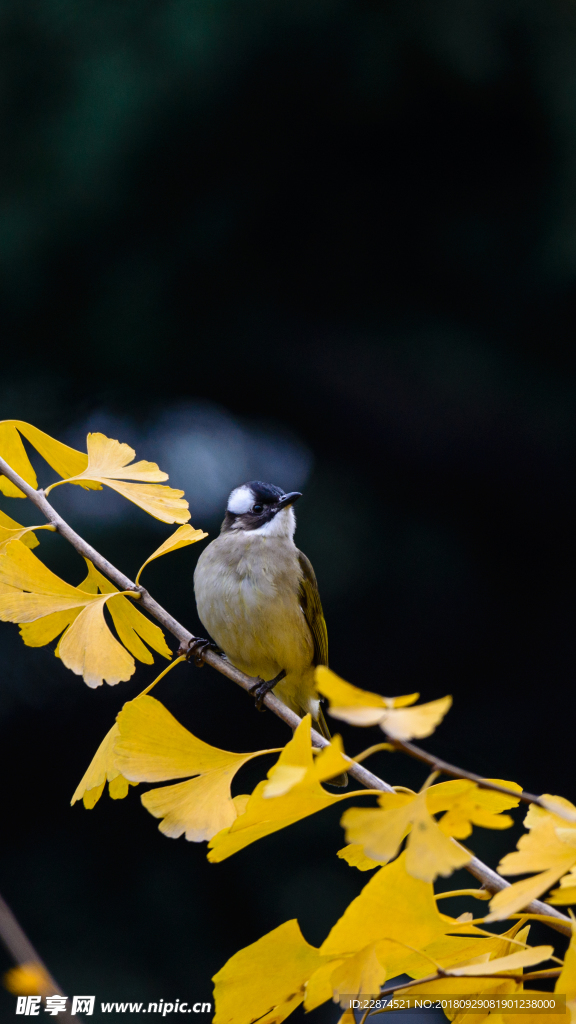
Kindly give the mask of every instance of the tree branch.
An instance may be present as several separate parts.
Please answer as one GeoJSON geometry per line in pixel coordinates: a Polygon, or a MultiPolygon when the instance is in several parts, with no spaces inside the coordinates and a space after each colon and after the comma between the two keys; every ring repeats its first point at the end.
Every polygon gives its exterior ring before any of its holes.
{"type": "MultiPolygon", "coordinates": [[[[11,957],[17,965],[33,965],[38,967],[45,976],[50,990],[44,994],[53,994],[66,995],[50,973],[24,931],[10,908],[0,894],[0,939],[11,957]]],[[[60,1019],[65,1020],[76,1021],[80,1019],[76,1014],[72,1015],[67,1009],[62,1015],[60,1019]]]]}
{"type": "MultiPolygon", "coordinates": [[[[477,974],[468,977],[479,978],[491,978],[502,981],[509,979],[521,982],[546,979],[560,976],[562,967],[551,969],[526,973],[515,974],[511,972],[499,973],[491,973],[487,970],[486,974],[477,974]]],[[[458,981],[462,976],[451,975],[449,969],[408,982],[400,982],[382,990],[377,998],[381,999],[386,996],[436,981],[453,977],[458,981]]],[[[387,1010],[377,1010],[372,1014],[387,1012],[387,1010]]],[[[437,999],[442,999],[443,995],[438,992],[437,999]]],[[[458,997],[465,1000],[466,994],[458,997]]],[[[509,998],[506,994],[501,998],[509,998]]],[[[487,994],[485,998],[491,998],[487,994]]],[[[489,967],[489,963],[485,966],[489,967]]]]}
{"type": "MultiPolygon", "coordinates": [[[[0,458],[0,472],[13,482],[31,501],[64,538],[84,557],[88,559],[119,588],[124,591],[129,590],[140,594],[139,605],[147,610],[153,617],[182,643],[188,643],[196,638],[151,597],[146,589],[130,580],[73,530],[48,501],[42,491],[33,488],[14,471],[4,459],[0,458]]],[[[255,680],[234,667],[223,657],[210,650],[200,652],[204,661],[248,692],[252,690],[255,680]]],[[[465,866],[489,891],[495,893],[511,884],[477,858],[473,857],[465,866]]],[[[528,912],[553,918],[548,922],[551,927],[568,936],[572,934],[572,925],[569,918],[538,900],[534,900],[525,908],[528,912]]],[[[388,783],[351,760],[348,769],[349,774],[362,785],[368,788],[391,793],[395,791],[388,783]]],[[[264,704],[294,730],[302,720],[271,692],[264,697],[264,704]]],[[[315,746],[323,748],[330,744],[313,728],[312,741],[315,746]]]]}
{"type": "Polygon", "coordinates": [[[442,773],[457,778],[469,780],[475,783],[481,788],[492,790],[512,797],[528,804],[536,804],[546,810],[550,811],[550,807],[538,796],[525,791],[520,793],[492,782],[471,772],[456,767],[436,756],[429,754],[411,742],[399,740],[390,738],[390,743],[397,749],[420,761],[425,763],[442,773]]]}

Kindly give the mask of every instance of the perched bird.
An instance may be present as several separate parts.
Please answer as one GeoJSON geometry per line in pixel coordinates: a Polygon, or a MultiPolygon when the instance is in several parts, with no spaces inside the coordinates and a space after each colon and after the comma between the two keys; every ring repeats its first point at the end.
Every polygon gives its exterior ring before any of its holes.
{"type": "MultiPolygon", "coordinates": [[[[302,495],[298,492],[284,493],[281,488],[258,481],[251,481],[234,489],[230,495],[220,534],[201,554],[194,575],[194,586],[199,617],[207,631],[231,663],[246,674],[258,679],[254,691],[258,707],[269,690],[300,716],[310,713],[315,726],[326,739],[331,738],[314,684],[314,666],[328,663],[328,636],[315,574],[309,559],[296,547],[293,539],[296,525],[293,504],[302,495]]],[[[339,776],[332,785],[347,785],[346,776],[339,776]]]]}

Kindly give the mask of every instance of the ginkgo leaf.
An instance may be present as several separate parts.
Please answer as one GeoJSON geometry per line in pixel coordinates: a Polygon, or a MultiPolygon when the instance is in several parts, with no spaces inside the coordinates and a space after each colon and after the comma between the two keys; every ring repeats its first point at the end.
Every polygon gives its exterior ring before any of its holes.
{"type": "Polygon", "coordinates": [[[452,705],[452,696],[448,696],[422,705],[403,708],[396,708],[386,711],[380,723],[380,728],[391,738],[408,741],[413,738],[424,738],[430,736],[441,721],[452,705]]]}
{"type": "Polygon", "coordinates": [[[181,725],[159,701],[146,695],[125,704],[117,719],[119,734],[115,747],[115,765],[127,779],[136,782],[150,782],[194,776],[181,783],[148,791],[142,797],[142,803],[151,814],[162,819],[158,829],[166,835],[175,839],[185,833],[186,839],[197,842],[209,839],[236,820],[238,809],[231,796],[230,787],[233,777],[242,765],[255,757],[275,751],[265,750],[239,754],[218,749],[201,741],[181,725]]]}
{"type": "Polygon", "coordinates": [[[54,992],[54,984],[45,967],[36,961],[29,961],[15,966],[7,971],[2,978],[2,982],[5,988],[14,995],[48,995],[54,992]]]}
{"type": "Polygon", "coordinates": [[[366,856],[385,863],[395,857],[405,836],[409,834],[405,865],[408,873],[427,882],[432,882],[438,875],[447,876],[470,860],[471,856],[440,831],[439,827],[430,814],[427,805],[427,792],[413,796],[402,793],[381,795],[379,799],[381,809],[350,808],[344,814],[340,822],[346,830],[346,840],[363,845],[366,856]]]}
{"type": "Polygon", "coordinates": [[[55,612],[44,616],[29,623],[20,623],[20,633],[25,645],[33,647],[41,647],[49,643],[61,634],[75,619],[80,614],[81,608],[77,608],[55,612]]]}
{"type": "MultiPolygon", "coordinates": [[[[510,875],[528,872],[541,872],[532,878],[524,879],[497,893],[491,901],[487,921],[500,920],[516,912],[541,895],[576,864],[576,829],[564,828],[566,821],[562,816],[531,804],[524,822],[529,830],[518,840],[517,851],[507,854],[497,867],[501,874],[510,875]]],[[[559,801],[563,798],[549,797],[554,801],[559,801]]]]}
{"type": "Polygon", "coordinates": [[[576,904],[576,885],[564,887],[566,888],[561,887],[552,891],[546,902],[551,905],[566,906],[576,904]]]}
{"type": "Polygon", "coordinates": [[[503,889],[494,896],[490,903],[490,912],[484,920],[488,922],[503,920],[522,910],[535,899],[537,899],[556,882],[563,869],[559,870],[552,868],[539,874],[515,883],[503,889]]]}
{"type": "Polygon", "coordinates": [[[565,954],[563,968],[555,986],[555,994],[566,994],[566,1007],[572,1023],[576,1020],[576,930],[573,926],[571,940],[569,946],[565,954]]]}
{"type": "Polygon", "coordinates": [[[156,464],[144,461],[132,463],[136,453],[130,446],[108,438],[102,433],[88,433],[87,438],[88,464],[83,471],[62,481],[58,481],[46,489],[46,493],[63,483],[105,485],[121,494],[159,520],[169,523],[185,523],[190,517],[187,501],[183,500],[184,491],[171,488],[156,482],[168,479],[168,475],[160,470],[156,464]],[[137,484],[124,481],[139,481],[137,484]]]}
{"type": "Polygon", "coordinates": [[[85,809],[92,809],[100,798],[107,781],[109,784],[109,794],[112,799],[122,799],[127,795],[129,785],[137,785],[137,783],[126,779],[114,765],[114,744],[119,735],[118,726],[116,722],[106,735],[96,752],[87,770],[81,780],[71,800],[72,805],[82,798],[85,809]]]}
{"type": "MultiPolygon", "coordinates": [[[[504,829],[513,825],[513,818],[500,812],[518,806],[519,800],[493,790],[479,787],[475,783],[458,779],[428,787],[427,792],[427,806],[431,814],[446,811],[438,823],[440,830],[447,835],[460,839],[465,839],[471,834],[473,825],[493,829],[504,829]]],[[[522,787],[513,782],[497,779],[489,779],[485,781],[522,793],[522,787]]]]}
{"type": "Polygon", "coordinates": [[[365,854],[362,844],[358,843],[351,843],[337,852],[337,856],[347,862],[350,866],[355,867],[361,871],[367,871],[382,866],[382,862],[374,860],[365,854]]]}
{"type": "Polygon", "coordinates": [[[302,781],[309,772],[309,778],[320,782],[329,780],[346,771],[351,762],[344,755],[341,737],[336,734],[328,746],[322,749],[315,758],[311,768],[306,764],[292,764],[280,762],[271,769],[268,775],[270,781],[265,784],[262,792],[265,799],[276,797],[286,794],[296,785],[302,781]]]}
{"type": "Polygon", "coordinates": [[[404,852],[398,858],[382,868],[370,879],[358,897],[349,905],[320,948],[320,952],[325,955],[351,954],[380,939],[389,939],[406,943],[412,948],[420,948],[449,931],[447,920],[438,911],[434,897],[432,885],[414,877],[406,872],[404,852]]]}
{"type": "Polygon", "coordinates": [[[331,977],[336,967],[344,962],[341,958],[328,957],[322,963],[306,982],[305,989],[304,1010],[307,1013],[316,1008],[326,1001],[331,999],[333,991],[331,977]]]}
{"type": "MultiPolygon", "coordinates": [[[[268,779],[275,783],[278,778],[277,795],[269,795],[268,787],[271,783],[264,780],[258,784],[251,796],[244,813],[237,818],[230,827],[215,835],[209,844],[208,860],[215,863],[223,860],[259,839],[351,796],[363,795],[369,791],[333,795],[324,790],[317,777],[312,751],[311,738],[311,718],[308,714],[296,729],[292,738],[282,751],[276,764],[268,774],[268,779]],[[304,769],[304,774],[300,771],[294,773],[291,769],[304,769]]],[[[331,760],[331,776],[334,762],[331,760]]]]}
{"type": "Polygon", "coordinates": [[[296,785],[301,782],[306,775],[307,771],[306,767],[286,764],[280,764],[275,766],[274,773],[270,773],[270,779],[264,786],[262,792],[263,799],[269,799],[284,795],[288,792],[296,785]]]}
{"type": "MultiPolygon", "coordinates": [[[[503,957],[518,949],[518,945],[513,945],[510,940],[516,938],[518,942],[526,943],[529,927],[522,929],[522,922],[517,922],[509,931],[500,935],[478,937],[454,935],[443,935],[416,952],[398,950],[395,956],[390,950],[384,957],[389,976],[404,973],[416,979],[430,974],[431,961],[445,969],[472,962],[489,962],[491,958],[503,957]]],[[[379,955],[383,958],[383,949],[379,955]]]]}
{"type": "Polygon", "coordinates": [[[135,669],[134,660],[128,652],[113,636],[104,618],[104,604],[114,596],[110,594],[98,595],[67,584],[52,572],[28,549],[18,539],[8,543],[0,552],[0,586],[7,585],[0,594],[0,620],[20,623],[23,639],[32,647],[55,638],[62,629],[67,629],[58,646],[57,652],[64,665],[83,677],[90,687],[100,686],[104,680],[111,685],[129,679],[135,669]]]}
{"type": "Polygon", "coordinates": [[[195,529],[188,523],[177,528],[175,532],[155,550],[143,564],[137,574],[135,582],[138,584],[143,569],[152,561],[168,553],[190,545],[207,537],[209,534],[199,529],[195,529]]]}
{"type": "Polygon", "coordinates": [[[330,979],[333,991],[333,998],[335,1002],[340,1002],[343,1008],[352,993],[359,998],[379,995],[380,989],[386,978],[386,970],[380,963],[376,954],[376,944],[372,943],[367,946],[335,967],[330,979]]]}
{"type": "Polygon", "coordinates": [[[546,902],[558,905],[568,905],[576,903],[576,869],[573,868],[571,871],[560,879],[560,887],[552,892],[546,902]]]}
{"type": "MultiPolygon", "coordinates": [[[[83,472],[88,464],[87,456],[56,440],[32,425],[18,420],[5,420],[0,423],[0,456],[9,464],[11,468],[31,486],[37,489],[37,478],[21,439],[20,434],[25,437],[52,468],[62,477],[66,478],[83,472]]],[[[11,497],[25,497],[24,493],[5,476],[0,475],[0,491],[11,497]]]]}
{"type": "MultiPolygon", "coordinates": [[[[428,999],[440,1000],[445,996],[463,998],[507,996],[522,991],[522,983],[516,981],[503,975],[497,978],[467,977],[455,977],[450,975],[446,977],[413,986],[409,989],[399,989],[394,993],[397,999],[409,994],[414,999],[423,996],[428,999]]],[[[469,1021],[473,1024],[477,1024],[488,1017],[493,1024],[504,1024],[504,1018],[487,1010],[476,1013],[467,1011],[462,1012],[448,1011],[446,1015],[456,1024],[464,1024],[469,1021]]],[[[532,1024],[530,1017],[523,1015],[522,1020],[532,1024]]]]}
{"type": "Polygon", "coordinates": [[[93,688],[98,687],[105,681],[110,685],[129,680],[135,670],[134,660],[127,650],[112,634],[104,618],[104,605],[109,598],[105,597],[96,599],[84,608],[69,627],[58,645],[58,653],[64,665],[78,675],[82,675],[87,685],[93,688]]]}
{"type": "MultiPolygon", "coordinates": [[[[576,824],[576,807],[569,801],[565,798],[557,796],[551,796],[548,794],[542,794],[540,798],[541,803],[545,805],[546,809],[562,819],[563,821],[567,821],[576,824]]],[[[541,810],[537,805],[533,805],[537,810],[541,810]]]]}
{"type": "Polygon", "coordinates": [[[406,870],[415,877],[431,882],[438,876],[447,877],[472,859],[472,855],[457,844],[443,833],[427,810],[425,791],[414,800],[414,814],[412,828],[407,844],[406,857],[406,870]]]}
{"type": "Polygon", "coordinates": [[[446,973],[452,976],[477,976],[488,973],[496,973],[517,970],[526,966],[531,966],[547,960],[554,954],[554,948],[548,945],[536,946],[491,961],[487,964],[472,964],[446,969],[446,973]]]}
{"type": "Polygon", "coordinates": [[[403,697],[387,698],[371,692],[362,690],[347,683],[325,666],[318,666],[315,671],[316,684],[319,691],[330,700],[329,712],[331,716],[345,721],[352,725],[363,726],[379,725],[382,730],[393,739],[402,740],[427,737],[431,734],[452,705],[452,698],[448,696],[426,704],[410,707],[420,694],[413,694],[403,697]]]}
{"type": "MultiPolygon", "coordinates": [[[[52,524],[47,524],[40,527],[24,527],[0,510],[0,550],[7,541],[14,539],[20,539],[24,545],[32,549],[39,545],[40,543],[32,531],[36,529],[49,528],[52,524]]],[[[52,527],[53,531],[56,528],[52,527]]]]}
{"type": "Polygon", "coordinates": [[[324,961],[318,949],[308,944],[302,935],[297,920],[292,920],[283,924],[255,942],[234,954],[214,977],[215,1015],[213,1024],[250,1024],[257,1020],[262,1024],[263,1020],[270,1024],[284,1020],[304,999],[304,985],[324,961]]]}
{"type": "Polygon", "coordinates": [[[316,686],[320,693],[328,698],[330,702],[330,713],[333,717],[340,718],[354,725],[367,726],[379,724],[385,710],[408,705],[413,703],[420,697],[417,693],[401,697],[389,698],[356,687],[342,679],[326,666],[321,665],[316,667],[315,674],[316,686]]]}
{"type": "Polygon", "coordinates": [[[119,595],[110,599],[107,604],[119,637],[126,648],[139,660],[148,664],[153,664],[153,657],[144,645],[142,640],[165,658],[171,659],[172,653],[166,642],[163,631],[140,611],[131,600],[121,595],[115,586],[95,568],[90,560],[85,559],[88,569],[88,575],[79,588],[92,593],[114,594],[119,595]]]}

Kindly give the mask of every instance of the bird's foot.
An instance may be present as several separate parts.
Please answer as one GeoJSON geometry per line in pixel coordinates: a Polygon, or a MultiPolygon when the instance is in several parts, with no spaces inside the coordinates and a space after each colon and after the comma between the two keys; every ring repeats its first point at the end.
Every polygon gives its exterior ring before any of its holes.
{"type": "Polygon", "coordinates": [[[250,692],[255,696],[255,706],[258,711],[263,711],[262,704],[265,697],[275,686],[278,683],[286,676],[286,670],[281,670],[276,677],[271,680],[265,681],[258,676],[255,683],[250,692]]]}
{"type": "Polygon", "coordinates": [[[192,640],[181,643],[177,656],[185,655],[187,661],[193,661],[198,668],[204,666],[203,653],[207,650],[211,650],[217,653],[222,654],[220,648],[210,640],[202,638],[193,638],[192,640]]]}

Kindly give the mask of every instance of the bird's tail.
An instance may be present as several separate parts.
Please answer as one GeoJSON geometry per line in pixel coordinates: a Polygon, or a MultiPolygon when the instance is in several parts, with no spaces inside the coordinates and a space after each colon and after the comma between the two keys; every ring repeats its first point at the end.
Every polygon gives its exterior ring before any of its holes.
{"type": "MultiPolygon", "coordinates": [[[[318,717],[313,723],[317,730],[323,737],[329,741],[331,740],[331,735],[323,713],[322,707],[320,705],[318,712],[318,717]]],[[[328,785],[336,787],[343,788],[348,785],[348,775],[344,773],[326,781],[328,785]]]]}

